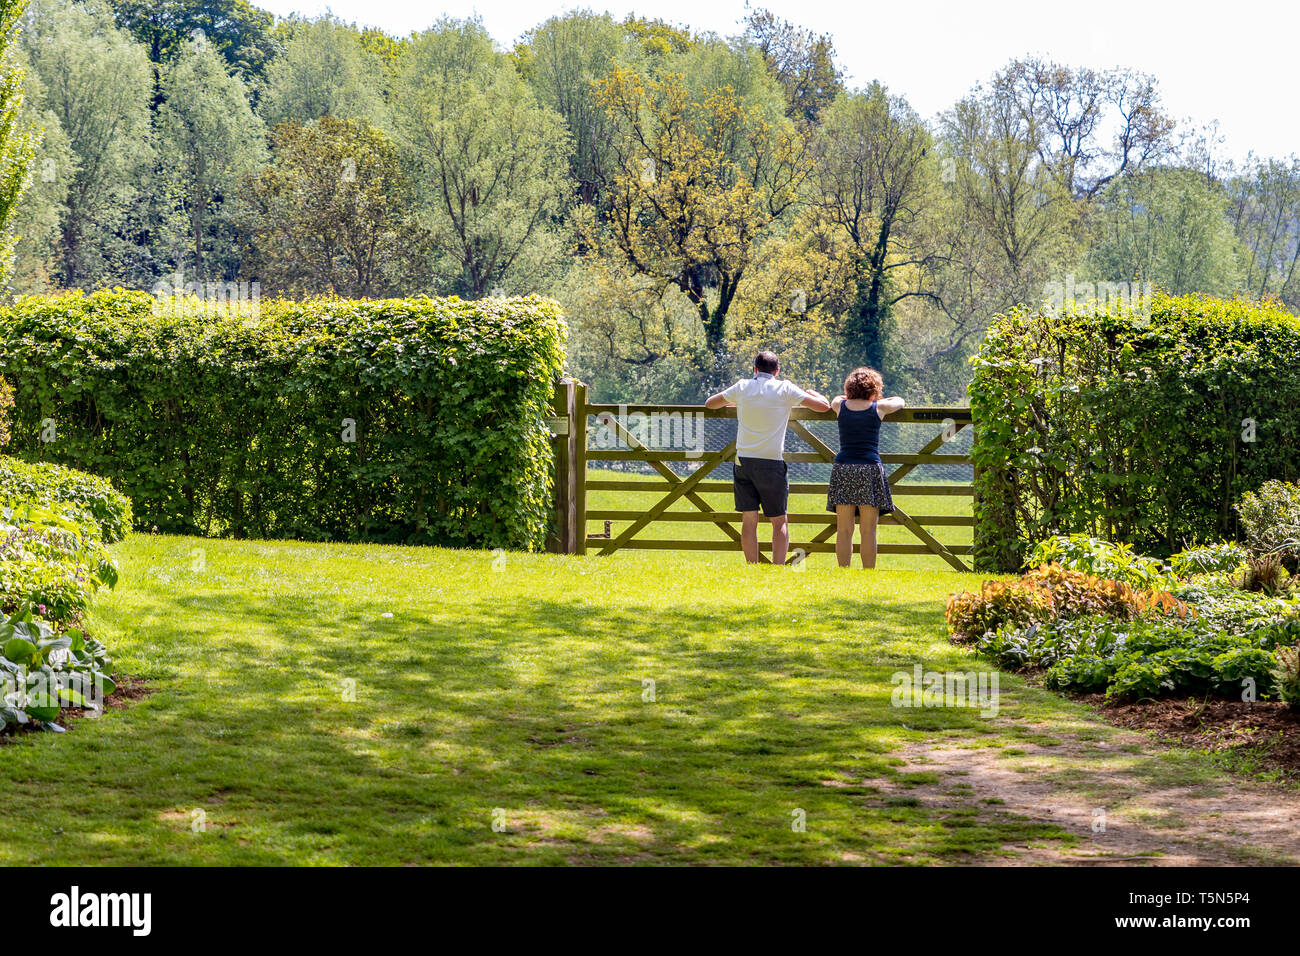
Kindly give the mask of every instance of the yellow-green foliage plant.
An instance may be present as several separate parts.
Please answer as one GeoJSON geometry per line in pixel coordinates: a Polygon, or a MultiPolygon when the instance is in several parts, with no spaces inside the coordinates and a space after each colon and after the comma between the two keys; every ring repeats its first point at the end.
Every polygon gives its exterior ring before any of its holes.
{"type": "Polygon", "coordinates": [[[1094,616],[1119,621],[1130,621],[1143,616],[1173,616],[1184,620],[1195,615],[1193,609],[1169,593],[1155,589],[1138,590],[1122,582],[1048,563],[1019,578],[985,581],[978,592],[962,592],[949,597],[945,616],[956,641],[973,640],[1006,626],[1021,628],[1050,621],[1094,616]]]}

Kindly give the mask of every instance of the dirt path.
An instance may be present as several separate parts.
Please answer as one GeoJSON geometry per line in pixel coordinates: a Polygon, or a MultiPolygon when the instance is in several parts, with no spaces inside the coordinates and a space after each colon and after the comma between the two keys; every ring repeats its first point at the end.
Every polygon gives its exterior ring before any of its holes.
{"type": "Polygon", "coordinates": [[[980,816],[1007,815],[1057,825],[1078,837],[1073,846],[1057,841],[1006,845],[1003,853],[972,861],[992,865],[1185,865],[1300,864],[1300,791],[1253,781],[1226,771],[1198,777],[1170,767],[1179,758],[1150,737],[1119,729],[1102,735],[1063,734],[1060,728],[1017,727],[1020,737],[1041,729],[1046,743],[1019,742],[1013,747],[997,747],[978,741],[913,745],[896,754],[905,760],[899,777],[882,784],[882,795],[905,794],[934,809],[976,811],[980,816]]]}

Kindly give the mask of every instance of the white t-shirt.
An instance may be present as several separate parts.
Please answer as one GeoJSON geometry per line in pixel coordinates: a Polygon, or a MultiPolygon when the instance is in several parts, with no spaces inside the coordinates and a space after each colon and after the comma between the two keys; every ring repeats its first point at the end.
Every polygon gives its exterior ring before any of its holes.
{"type": "Polygon", "coordinates": [[[739,380],[722,393],[724,398],[737,406],[737,456],[779,460],[783,458],[784,441],[791,409],[800,405],[809,394],[787,380],[779,380],[769,373],[757,372],[753,378],[739,380]]]}

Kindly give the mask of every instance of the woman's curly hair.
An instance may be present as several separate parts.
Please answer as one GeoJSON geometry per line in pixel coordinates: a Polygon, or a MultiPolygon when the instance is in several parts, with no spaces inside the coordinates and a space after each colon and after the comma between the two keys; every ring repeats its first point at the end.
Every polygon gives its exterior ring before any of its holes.
{"type": "Polygon", "coordinates": [[[879,372],[872,368],[866,367],[859,367],[850,373],[844,383],[844,395],[850,399],[872,401],[877,400],[883,396],[883,381],[879,372]]]}

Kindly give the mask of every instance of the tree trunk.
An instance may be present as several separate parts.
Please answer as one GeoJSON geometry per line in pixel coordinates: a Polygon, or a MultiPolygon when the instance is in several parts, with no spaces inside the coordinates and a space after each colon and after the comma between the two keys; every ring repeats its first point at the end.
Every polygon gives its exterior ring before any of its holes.
{"type": "Polygon", "coordinates": [[[884,363],[884,352],[887,335],[888,307],[885,298],[884,278],[879,271],[872,269],[870,275],[861,277],[855,307],[849,318],[845,332],[845,339],[852,361],[861,361],[874,368],[880,369],[884,363]]]}
{"type": "Polygon", "coordinates": [[[890,238],[889,216],[886,216],[880,227],[875,244],[858,266],[858,293],[854,311],[847,324],[845,339],[853,360],[855,354],[868,365],[879,370],[884,364],[889,314],[885,270],[890,238]]]}

